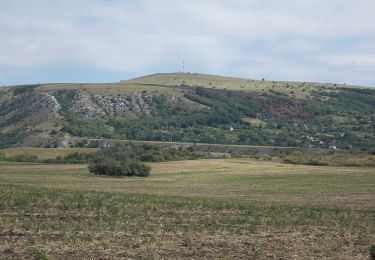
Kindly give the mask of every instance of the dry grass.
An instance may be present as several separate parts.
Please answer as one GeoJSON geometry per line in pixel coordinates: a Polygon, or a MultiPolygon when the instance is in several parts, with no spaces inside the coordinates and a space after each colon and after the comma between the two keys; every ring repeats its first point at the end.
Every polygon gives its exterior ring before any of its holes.
{"type": "Polygon", "coordinates": [[[260,126],[265,127],[267,124],[268,123],[260,119],[256,118],[245,117],[243,118],[242,119],[243,122],[251,124],[253,126],[258,127],[260,126]]]}
{"type": "Polygon", "coordinates": [[[31,258],[46,254],[52,258],[64,259],[69,258],[216,258],[304,259],[308,258],[367,259],[369,246],[375,241],[375,170],[370,168],[346,168],[295,166],[241,159],[211,160],[186,161],[152,164],[153,172],[149,178],[107,178],[89,175],[85,165],[0,165],[0,258],[31,258]]]}
{"type": "Polygon", "coordinates": [[[247,91],[266,92],[271,90],[300,98],[304,98],[309,95],[314,90],[318,90],[324,87],[333,90],[340,87],[358,87],[340,84],[305,82],[296,82],[276,81],[244,79],[211,75],[191,73],[161,73],[138,78],[126,82],[131,83],[151,84],[168,85],[178,85],[201,86],[209,88],[236,90],[247,91]]]}
{"type": "Polygon", "coordinates": [[[75,152],[80,153],[90,153],[100,150],[97,148],[47,148],[27,147],[20,147],[16,148],[0,149],[0,153],[2,153],[7,157],[8,157],[25,154],[38,156],[37,157],[40,159],[54,159],[58,156],[62,156],[62,157],[75,152]]]}
{"type": "Polygon", "coordinates": [[[178,96],[183,96],[183,93],[176,91],[172,89],[158,86],[148,86],[130,83],[102,83],[104,84],[90,83],[81,84],[73,83],[68,84],[44,84],[38,88],[43,91],[54,90],[76,90],[85,91],[92,94],[99,95],[123,95],[121,96],[131,95],[137,92],[139,93],[144,92],[149,94],[154,93],[167,93],[172,94],[178,96]]]}
{"type": "Polygon", "coordinates": [[[245,79],[210,75],[191,73],[161,73],[138,78],[119,83],[87,83],[81,84],[75,83],[43,84],[38,88],[43,91],[54,90],[77,90],[86,91],[93,94],[118,95],[129,95],[138,92],[146,91],[149,93],[167,93],[173,95],[182,97],[184,93],[180,90],[162,87],[162,85],[171,86],[187,85],[190,86],[203,86],[207,88],[262,92],[274,91],[298,98],[304,98],[310,95],[313,90],[319,90],[323,88],[327,88],[332,91],[338,88],[347,87],[358,87],[349,85],[327,83],[301,82],[274,81],[245,79]]]}

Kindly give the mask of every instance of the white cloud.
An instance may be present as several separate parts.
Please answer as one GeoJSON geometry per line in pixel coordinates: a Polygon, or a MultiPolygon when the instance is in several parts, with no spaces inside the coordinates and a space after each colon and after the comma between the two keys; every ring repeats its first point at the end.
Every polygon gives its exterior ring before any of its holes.
{"type": "Polygon", "coordinates": [[[370,71],[374,72],[375,66],[375,53],[371,54],[365,54],[339,54],[324,56],[319,59],[329,66],[341,68],[349,68],[356,69],[356,68],[370,71]]]}
{"type": "Polygon", "coordinates": [[[375,43],[375,19],[373,15],[375,8],[375,0],[287,0],[283,1],[269,0],[200,0],[181,1],[163,0],[158,1],[144,0],[139,1],[101,0],[76,0],[54,1],[40,0],[30,1],[22,0],[0,1],[0,76],[11,79],[16,71],[61,64],[77,63],[109,70],[129,73],[157,72],[160,67],[170,67],[183,59],[187,60],[191,70],[195,70],[241,76],[250,67],[254,76],[263,75],[267,77],[297,80],[307,79],[341,81],[343,66],[350,71],[352,80],[357,82],[356,77],[367,78],[366,84],[375,85],[375,80],[371,75],[364,77],[365,73],[374,74],[373,58],[375,43]]]}

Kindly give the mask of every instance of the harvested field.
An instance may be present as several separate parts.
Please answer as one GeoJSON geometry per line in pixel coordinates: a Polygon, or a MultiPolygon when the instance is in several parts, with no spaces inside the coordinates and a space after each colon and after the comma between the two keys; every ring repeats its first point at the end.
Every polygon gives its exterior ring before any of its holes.
{"type": "Polygon", "coordinates": [[[52,259],[81,258],[234,258],[277,259],[317,259],[321,258],[344,259],[368,259],[370,245],[375,244],[375,170],[371,168],[318,167],[289,165],[245,159],[230,159],[226,160],[204,160],[171,162],[152,164],[152,175],[147,178],[110,178],[93,176],[88,173],[86,165],[68,165],[0,164],[0,258],[40,258],[46,256],[52,259]]]}

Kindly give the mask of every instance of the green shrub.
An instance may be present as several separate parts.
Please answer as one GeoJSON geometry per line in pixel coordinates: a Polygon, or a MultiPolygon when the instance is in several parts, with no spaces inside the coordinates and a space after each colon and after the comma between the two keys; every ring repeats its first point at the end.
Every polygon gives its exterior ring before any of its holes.
{"type": "Polygon", "coordinates": [[[84,163],[88,162],[93,161],[94,157],[94,154],[88,153],[81,153],[75,152],[68,154],[65,156],[58,155],[55,159],[46,159],[42,161],[45,163],[56,163],[60,164],[69,163],[84,163]]]}
{"type": "Polygon", "coordinates": [[[35,155],[33,155],[25,153],[23,154],[19,154],[14,156],[8,157],[6,159],[7,161],[22,162],[38,162],[39,160],[37,156],[35,155]]]}
{"type": "MultiPolygon", "coordinates": [[[[288,159],[283,159],[283,162],[287,164],[302,164],[302,161],[298,160],[293,160],[295,159],[286,158],[288,159]]],[[[258,159],[260,158],[255,158],[258,159]]]]}
{"type": "Polygon", "coordinates": [[[151,169],[150,167],[142,163],[138,162],[127,162],[125,161],[121,162],[110,159],[98,159],[89,165],[89,171],[97,175],[118,176],[135,176],[144,177],[149,176],[151,169]]]}
{"type": "Polygon", "coordinates": [[[174,148],[170,147],[162,147],[154,145],[146,144],[141,145],[132,143],[125,144],[117,144],[110,148],[106,148],[99,151],[95,154],[99,158],[110,158],[117,161],[133,161],[156,162],[176,160],[181,160],[203,158],[207,155],[202,153],[193,152],[193,149],[189,149],[180,147],[179,149],[174,148]]]}
{"type": "Polygon", "coordinates": [[[127,174],[130,176],[137,176],[144,177],[149,176],[151,168],[151,167],[146,165],[142,163],[137,162],[133,162],[131,163],[126,163],[121,165],[122,167],[126,169],[127,174]]]}
{"type": "Polygon", "coordinates": [[[36,87],[40,86],[38,85],[21,85],[23,86],[18,86],[14,87],[14,88],[13,92],[15,96],[18,95],[28,93],[30,93],[34,91],[36,87]]]}
{"type": "Polygon", "coordinates": [[[7,134],[0,133],[0,149],[6,148],[10,147],[19,141],[20,135],[15,133],[7,134]]]}
{"type": "Polygon", "coordinates": [[[370,258],[371,260],[375,260],[375,244],[371,246],[370,249],[370,258]]]}
{"type": "Polygon", "coordinates": [[[309,159],[308,161],[304,163],[305,165],[318,166],[327,166],[328,164],[328,163],[320,161],[321,160],[313,159],[309,159]]]}

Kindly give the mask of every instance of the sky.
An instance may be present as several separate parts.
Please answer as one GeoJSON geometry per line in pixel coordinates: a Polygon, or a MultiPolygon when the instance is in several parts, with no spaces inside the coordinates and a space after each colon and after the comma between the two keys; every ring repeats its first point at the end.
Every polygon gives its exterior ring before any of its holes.
{"type": "Polygon", "coordinates": [[[167,72],[178,72],[184,60],[185,71],[257,79],[345,83],[375,87],[375,0],[156,0],[25,0],[0,0],[0,85],[57,82],[115,82],[149,74],[167,72]]]}

